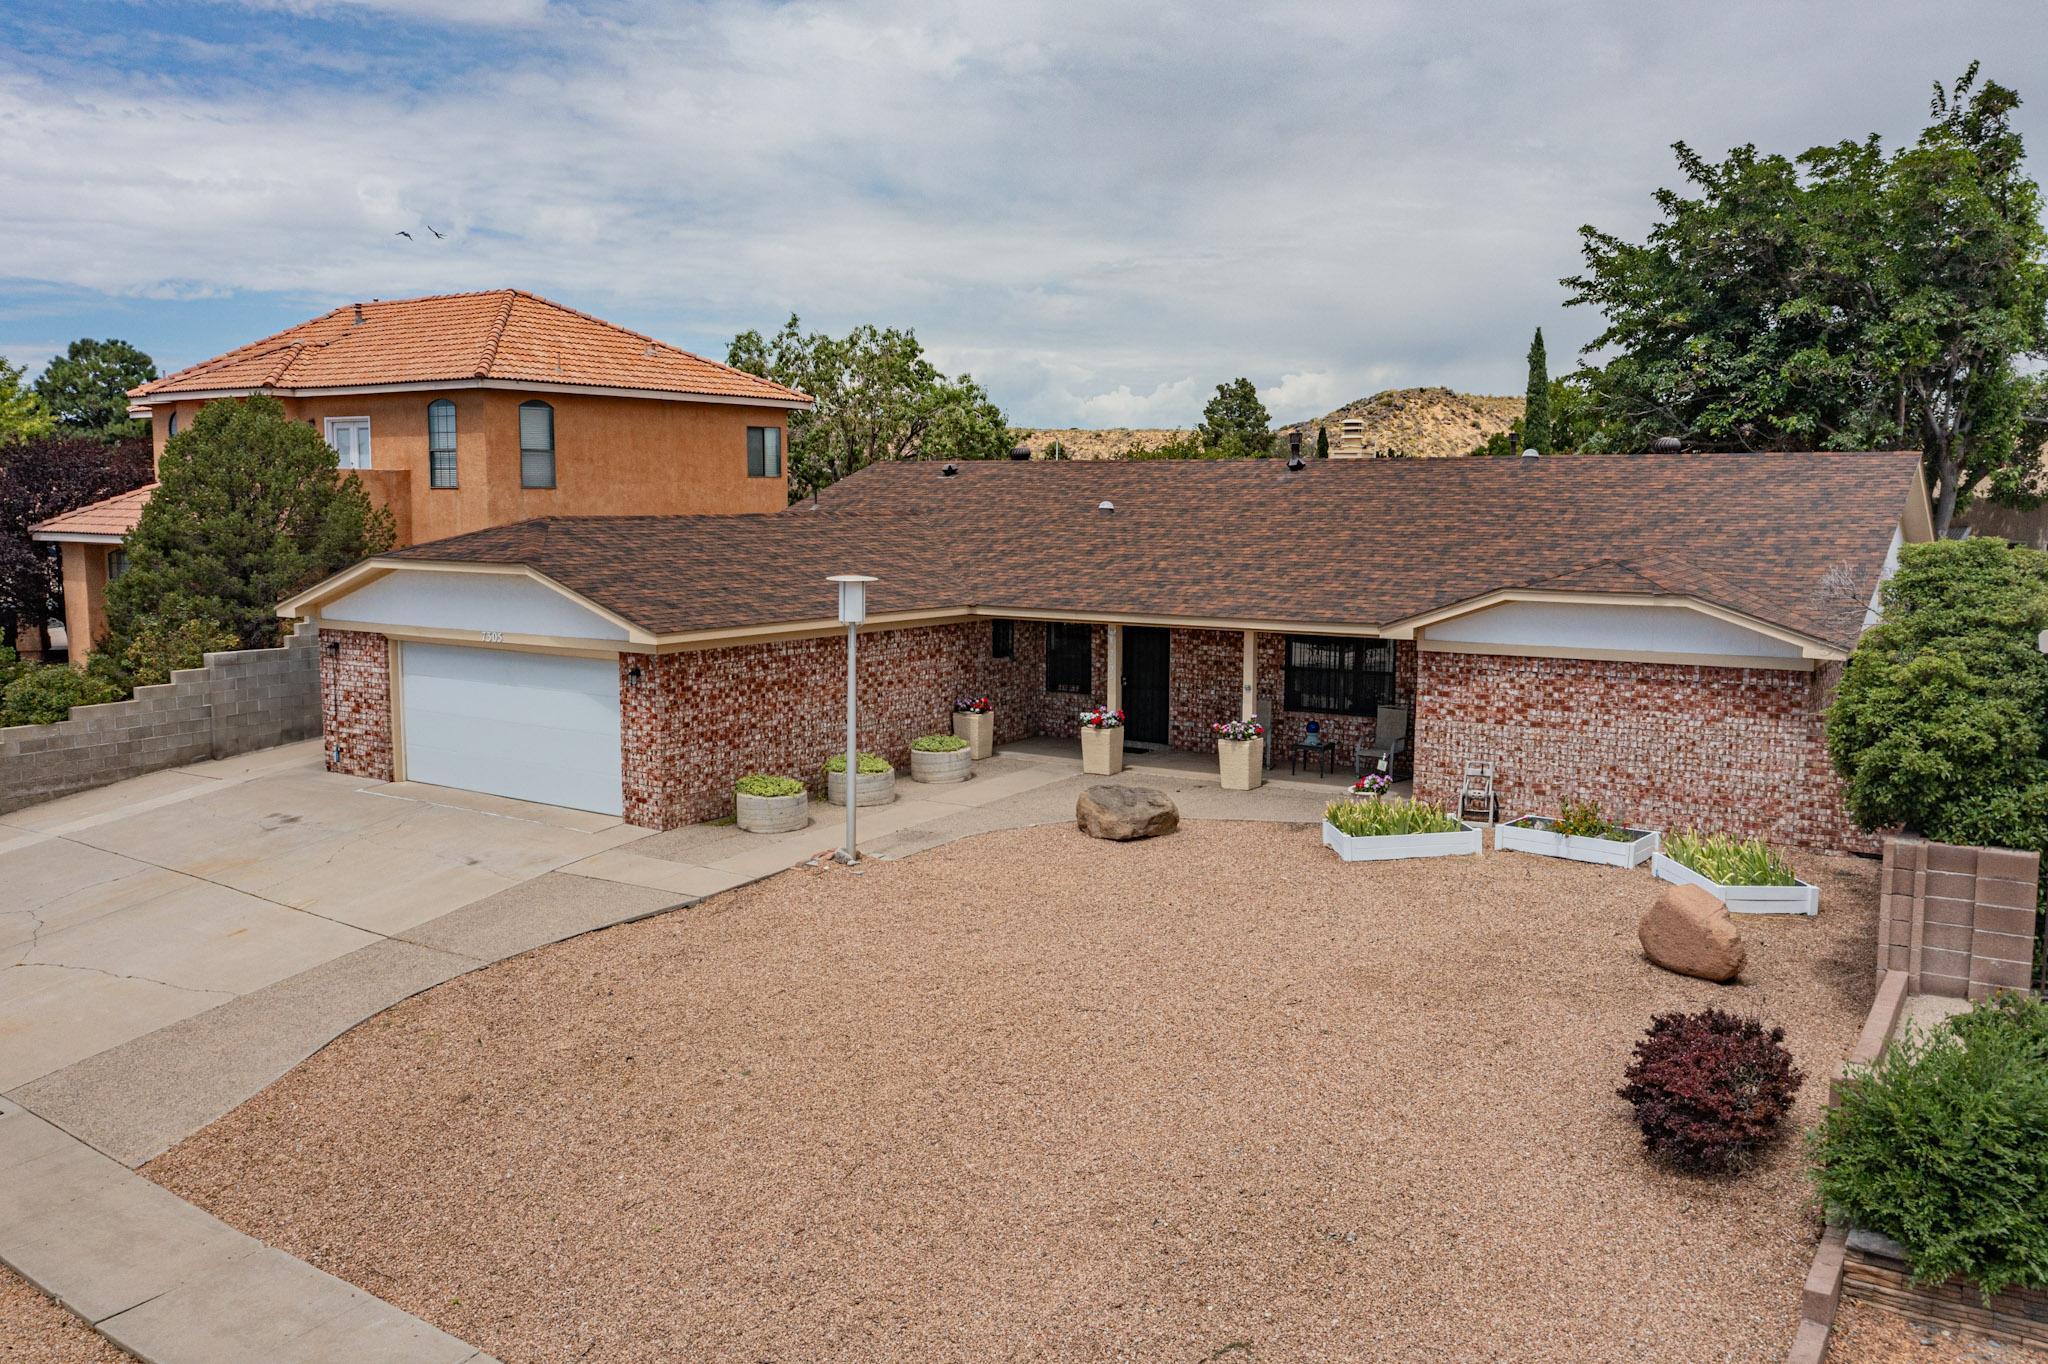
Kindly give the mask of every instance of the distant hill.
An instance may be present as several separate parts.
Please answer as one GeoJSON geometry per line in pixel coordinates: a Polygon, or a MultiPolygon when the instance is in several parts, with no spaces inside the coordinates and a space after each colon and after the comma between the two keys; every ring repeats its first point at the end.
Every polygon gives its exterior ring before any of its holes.
{"type": "MultiPolygon", "coordinates": [[[[1302,430],[1304,454],[1313,453],[1317,425],[1327,426],[1334,455],[1450,457],[1466,455],[1494,434],[1512,429],[1523,417],[1523,398],[1462,394],[1440,386],[1387,391],[1350,402],[1320,418],[1281,427],[1277,433],[1283,445],[1289,430],[1302,430]],[[1338,450],[1345,418],[1357,417],[1364,421],[1363,438],[1357,451],[1338,450]]],[[[1063,443],[1072,459],[1116,458],[1136,444],[1155,447],[1188,432],[1185,428],[1113,428],[1107,429],[1045,428],[1021,431],[1016,438],[1041,458],[1053,439],[1063,443]]]]}

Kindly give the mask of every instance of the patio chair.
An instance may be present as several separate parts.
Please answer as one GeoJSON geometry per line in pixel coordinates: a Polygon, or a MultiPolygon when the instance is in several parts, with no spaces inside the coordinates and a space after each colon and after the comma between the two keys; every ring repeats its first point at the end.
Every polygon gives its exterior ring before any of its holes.
{"type": "Polygon", "coordinates": [[[1465,819],[1475,816],[1487,824],[1495,822],[1497,815],[1497,796],[1494,788],[1495,768],[1491,762],[1466,762],[1458,800],[1458,818],[1465,819]]]}
{"type": "Polygon", "coordinates": [[[1373,741],[1369,744],[1361,740],[1354,747],[1354,775],[1361,778],[1368,769],[1385,772],[1390,779],[1398,779],[1398,769],[1409,756],[1409,734],[1410,708],[1405,705],[1382,705],[1377,708],[1373,741]]]}

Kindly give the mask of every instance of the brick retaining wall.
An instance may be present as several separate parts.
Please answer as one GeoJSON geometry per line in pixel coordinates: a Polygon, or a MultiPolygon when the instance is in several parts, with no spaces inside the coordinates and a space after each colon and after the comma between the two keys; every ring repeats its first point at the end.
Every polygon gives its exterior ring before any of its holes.
{"type": "Polygon", "coordinates": [[[1866,1300],[1901,1314],[1915,1322],[1969,1331],[2048,1352],[2048,1292],[2017,1287],[1992,1295],[1988,1303],[1977,1285],[1960,1279],[1941,1283],[1913,1284],[1905,1251],[1887,1238],[1866,1231],[1852,1230],[1847,1234],[1842,1273],[1842,1293],[1849,1298],[1866,1300]]]}
{"type": "Polygon", "coordinates": [[[2030,983],[2036,927],[2040,853],[1960,846],[1895,836],[1884,840],[1877,969],[1905,972],[1911,992],[1979,1000],[2000,988],[2025,989],[2030,983]]]}
{"type": "Polygon", "coordinates": [[[309,737],[319,732],[319,694],[315,640],[310,630],[302,629],[276,648],[208,653],[202,667],[175,672],[167,683],[138,689],[129,700],[74,708],[69,718],[56,724],[0,728],[0,813],[166,768],[228,756],[309,737]]]}
{"type": "Polygon", "coordinates": [[[1876,852],[1879,844],[1850,820],[1824,744],[1824,711],[1830,675],[1794,671],[1503,656],[1424,651],[1420,661],[1415,742],[1417,796],[1447,804],[1455,800],[1466,761],[1493,761],[1503,817],[1555,812],[1565,798],[1594,798],[1610,817],[1642,828],[1720,830],[1800,848],[1876,852]]]}

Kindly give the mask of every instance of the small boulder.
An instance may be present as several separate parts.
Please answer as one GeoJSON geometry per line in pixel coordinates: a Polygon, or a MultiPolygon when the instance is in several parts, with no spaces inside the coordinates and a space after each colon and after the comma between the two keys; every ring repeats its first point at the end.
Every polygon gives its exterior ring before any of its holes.
{"type": "Polygon", "coordinates": [[[1664,885],[1655,903],[1641,918],[1638,931],[1643,952],[1654,963],[1668,970],[1716,982],[1735,980],[1745,960],[1745,950],[1731,915],[1720,899],[1696,885],[1664,885]]]}
{"type": "Polygon", "coordinates": [[[1077,826],[1090,837],[1118,841],[1136,840],[1171,833],[1178,828],[1178,808],[1164,793],[1152,788],[1105,784],[1088,788],[1077,800],[1076,813],[1077,826]]]}

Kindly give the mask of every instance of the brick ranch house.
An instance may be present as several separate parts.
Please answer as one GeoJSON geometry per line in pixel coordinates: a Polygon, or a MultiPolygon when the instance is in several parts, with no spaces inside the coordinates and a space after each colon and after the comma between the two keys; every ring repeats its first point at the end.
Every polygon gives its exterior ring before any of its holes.
{"type": "MultiPolygon", "coordinates": [[[[149,418],[154,456],[210,402],[267,393],[328,440],[341,467],[359,478],[373,503],[392,511],[399,547],[531,518],[551,515],[744,513],[778,511],[788,503],[783,454],[787,411],[812,406],[807,396],[521,290],[498,290],[350,304],[131,390],[130,415],[149,418]]],[[[105,587],[124,567],[122,546],[156,488],[153,484],[38,523],[32,538],[61,546],[67,640],[73,662],[81,663],[106,630],[105,587]]]]}
{"type": "Polygon", "coordinates": [[[1467,761],[1492,760],[1507,813],[1553,811],[1565,797],[1591,797],[1634,824],[1722,828],[1809,848],[1872,848],[1846,816],[1823,742],[1824,705],[1903,542],[1930,538],[1927,497],[1915,454],[1595,455],[1435,461],[910,463],[877,466],[774,516],[541,518],[371,558],[281,606],[320,626],[329,767],[366,778],[424,781],[621,814],[637,825],[667,829],[730,813],[732,780],[754,770],[816,778],[822,759],[842,747],[844,648],[828,574],[875,574],[860,654],[861,743],[903,765],[913,737],[946,730],[957,694],[992,695],[999,742],[1075,733],[1077,712],[1099,700],[1129,711],[1129,741],[1205,751],[1210,722],[1265,708],[1286,743],[1312,718],[1343,744],[1370,734],[1380,701],[1412,704],[1416,794],[1447,802],[1467,761]]]}

